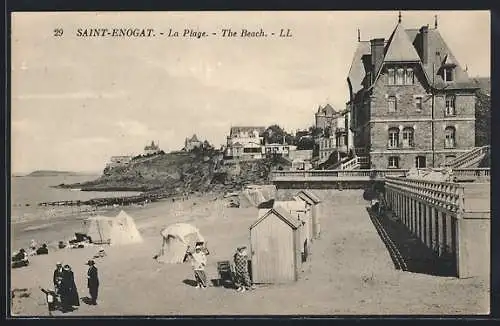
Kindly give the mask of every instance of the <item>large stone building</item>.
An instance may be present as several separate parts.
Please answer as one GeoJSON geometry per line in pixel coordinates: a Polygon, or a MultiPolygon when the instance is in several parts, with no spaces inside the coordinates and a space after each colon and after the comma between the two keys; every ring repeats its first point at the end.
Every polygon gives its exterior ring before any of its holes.
{"type": "Polygon", "coordinates": [[[321,105],[318,107],[318,111],[315,114],[315,124],[316,128],[319,128],[324,129],[323,130],[336,124],[336,120],[340,113],[335,110],[330,104],[326,104],[323,108],[321,105]]]}
{"type": "Polygon", "coordinates": [[[345,110],[337,112],[330,105],[326,105],[324,108],[320,108],[315,115],[316,119],[316,128],[321,128],[325,131],[320,136],[315,139],[315,143],[318,149],[316,160],[315,159],[316,164],[320,164],[328,160],[331,154],[335,152],[339,155],[342,153],[347,153],[349,148],[352,143],[352,136],[348,126],[350,110],[345,110]]]}
{"type": "Polygon", "coordinates": [[[473,148],[475,136],[475,92],[477,88],[460,65],[438,31],[436,18],[434,29],[426,26],[420,28],[404,29],[399,15],[399,20],[389,39],[375,38],[370,41],[359,41],[347,79],[350,93],[350,99],[347,105],[351,112],[350,127],[354,133],[354,147],[363,149],[368,154],[372,168],[390,168],[435,167],[473,148]]]}

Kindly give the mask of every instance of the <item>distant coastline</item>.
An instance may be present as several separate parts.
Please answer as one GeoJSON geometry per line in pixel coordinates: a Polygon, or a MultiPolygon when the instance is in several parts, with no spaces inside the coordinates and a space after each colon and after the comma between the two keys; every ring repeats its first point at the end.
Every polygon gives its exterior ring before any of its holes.
{"type": "Polygon", "coordinates": [[[53,170],[37,170],[25,175],[18,174],[14,174],[15,177],[24,176],[32,177],[63,176],[82,176],[97,175],[97,173],[85,172],[62,171],[53,170]]]}

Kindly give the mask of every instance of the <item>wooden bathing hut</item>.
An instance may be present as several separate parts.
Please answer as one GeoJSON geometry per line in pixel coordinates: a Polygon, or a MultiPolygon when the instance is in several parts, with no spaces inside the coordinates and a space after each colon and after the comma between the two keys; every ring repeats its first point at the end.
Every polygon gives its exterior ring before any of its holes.
{"type": "Polygon", "coordinates": [[[301,226],[298,220],[281,207],[278,206],[271,209],[256,220],[250,227],[252,276],[253,282],[259,284],[284,283],[298,280],[299,269],[301,264],[300,231],[301,226]]]}
{"type": "Polygon", "coordinates": [[[305,202],[307,207],[310,212],[309,215],[311,218],[311,223],[312,227],[310,229],[310,237],[316,239],[320,237],[321,228],[320,223],[320,206],[321,200],[313,193],[307,190],[301,190],[295,197],[296,200],[301,200],[305,202]]]}
{"type": "Polygon", "coordinates": [[[305,201],[300,200],[292,200],[288,201],[276,201],[274,207],[279,206],[285,209],[290,215],[298,220],[301,225],[299,232],[300,234],[300,244],[301,248],[302,262],[306,261],[308,257],[310,252],[311,234],[311,223],[310,212],[308,212],[305,201]]]}

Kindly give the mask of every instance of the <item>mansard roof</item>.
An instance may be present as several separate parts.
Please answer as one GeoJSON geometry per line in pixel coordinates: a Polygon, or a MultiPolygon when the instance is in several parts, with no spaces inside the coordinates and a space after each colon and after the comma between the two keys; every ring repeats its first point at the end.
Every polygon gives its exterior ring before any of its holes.
{"type": "MultiPolygon", "coordinates": [[[[473,89],[477,87],[469,77],[467,73],[461,66],[454,56],[437,29],[428,29],[427,38],[428,36],[428,59],[426,65],[422,61],[422,57],[423,51],[420,44],[422,35],[419,28],[404,29],[402,24],[398,23],[392,33],[385,45],[384,52],[384,63],[408,62],[416,62],[420,64],[428,80],[429,84],[433,84],[435,88],[458,89],[473,89]],[[454,81],[446,83],[440,75],[440,70],[444,65],[456,65],[454,72],[454,81]]],[[[363,81],[372,68],[371,61],[371,46],[369,41],[359,41],[351,65],[348,75],[348,80],[353,96],[363,88],[363,81]]]]}
{"type": "Polygon", "coordinates": [[[231,127],[230,132],[231,135],[240,133],[241,132],[252,132],[255,130],[256,130],[260,133],[259,134],[263,133],[266,129],[266,127],[260,126],[233,126],[235,127],[231,127]]]}

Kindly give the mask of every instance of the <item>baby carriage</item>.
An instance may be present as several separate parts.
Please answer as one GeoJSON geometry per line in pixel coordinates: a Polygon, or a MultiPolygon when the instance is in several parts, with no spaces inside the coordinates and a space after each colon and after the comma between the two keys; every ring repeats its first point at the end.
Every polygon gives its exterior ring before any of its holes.
{"type": "Polygon", "coordinates": [[[219,276],[219,278],[216,285],[219,286],[230,287],[234,287],[234,272],[233,265],[228,261],[219,261],[221,262],[217,262],[217,268],[219,276]]]}
{"type": "Polygon", "coordinates": [[[57,291],[41,288],[40,288],[42,292],[44,292],[46,296],[46,301],[48,306],[49,314],[50,315],[52,315],[52,312],[58,309],[60,309],[61,305],[61,301],[60,296],[55,292],[57,291]]]}

